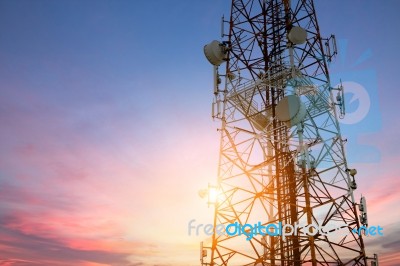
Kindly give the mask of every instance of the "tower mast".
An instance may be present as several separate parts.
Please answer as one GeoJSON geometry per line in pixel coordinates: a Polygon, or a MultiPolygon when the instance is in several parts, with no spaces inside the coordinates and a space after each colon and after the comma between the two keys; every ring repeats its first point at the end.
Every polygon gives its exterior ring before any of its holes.
{"type": "Polygon", "coordinates": [[[229,23],[229,33],[222,36],[227,37],[223,42],[214,41],[204,47],[206,58],[214,65],[214,90],[213,117],[221,121],[220,159],[217,186],[220,195],[215,203],[214,226],[236,224],[241,227],[247,224],[303,225],[308,227],[298,228],[297,233],[285,237],[266,234],[251,234],[252,229],[246,228],[243,234],[213,234],[211,246],[202,248],[212,251],[207,254],[201,251],[202,265],[368,265],[362,236],[354,231],[367,224],[366,213],[360,222],[353,193],[356,186],[354,178],[355,170],[348,168],[338,120],[338,112],[344,115],[343,97],[334,98],[334,94],[343,95],[343,87],[331,88],[327,64],[337,52],[334,36],[325,39],[320,36],[313,0],[232,0],[229,23]],[[328,231],[318,230],[323,227],[332,229],[328,231]]]}

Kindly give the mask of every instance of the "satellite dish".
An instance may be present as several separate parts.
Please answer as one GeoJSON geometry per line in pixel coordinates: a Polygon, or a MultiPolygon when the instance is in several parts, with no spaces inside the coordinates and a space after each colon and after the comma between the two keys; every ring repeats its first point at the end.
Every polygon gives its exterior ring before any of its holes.
{"type": "Polygon", "coordinates": [[[218,66],[225,61],[225,50],[223,45],[219,42],[215,40],[210,43],[204,46],[204,53],[206,57],[211,64],[215,66],[218,66]]]}
{"type": "Polygon", "coordinates": [[[297,95],[289,95],[284,97],[281,101],[279,101],[276,107],[276,116],[279,121],[284,122],[285,122],[288,127],[291,127],[296,125],[302,121],[305,117],[307,113],[306,108],[304,104],[297,95]]]}
{"type": "Polygon", "coordinates": [[[306,30],[300,27],[296,26],[292,27],[292,28],[288,34],[288,39],[294,44],[304,44],[307,39],[307,34],[306,30]]]}

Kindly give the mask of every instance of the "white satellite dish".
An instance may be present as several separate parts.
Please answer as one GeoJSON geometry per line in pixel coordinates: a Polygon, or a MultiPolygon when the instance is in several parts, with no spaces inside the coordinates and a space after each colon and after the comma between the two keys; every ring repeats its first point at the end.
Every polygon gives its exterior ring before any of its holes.
{"type": "Polygon", "coordinates": [[[306,117],[307,111],[306,113],[306,108],[304,104],[297,95],[289,95],[284,97],[281,101],[279,101],[276,107],[276,116],[279,121],[284,122],[285,122],[288,127],[291,127],[296,125],[302,121],[306,117]]]}
{"type": "Polygon", "coordinates": [[[294,44],[304,44],[307,39],[307,34],[306,30],[301,27],[295,26],[294,25],[288,34],[288,39],[294,44]]]}
{"type": "Polygon", "coordinates": [[[204,46],[204,53],[206,57],[211,64],[215,66],[218,66],[225,61],[226,55],[224,45],[219,42],[215,40],[212,41],[212,42],[204,46]]]}

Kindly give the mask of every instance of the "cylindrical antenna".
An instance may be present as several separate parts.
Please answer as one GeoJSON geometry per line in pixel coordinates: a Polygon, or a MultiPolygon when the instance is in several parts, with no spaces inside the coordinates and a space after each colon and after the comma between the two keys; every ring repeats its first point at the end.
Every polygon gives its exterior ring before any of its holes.
{"type": "Polygon", "coordinates": [[[334,55],[338,54],[337,53],[337,46],[336,39],[335,35],[332,34],[331,36],[333,40],[333,43],[334,55]]]}
{"type": "Polygon", "coordinates": [[[213,67],[214,77],[214,95],[217,95],[218,93],[218,78],[219,80],[218,73],[218,66],[214,65],[213,67]]]}
{"type": "Polygon", "coordinates": [[[224,14],[221,19],[221,37],[222,39],[225,35],[224,34],[224,14]]]}

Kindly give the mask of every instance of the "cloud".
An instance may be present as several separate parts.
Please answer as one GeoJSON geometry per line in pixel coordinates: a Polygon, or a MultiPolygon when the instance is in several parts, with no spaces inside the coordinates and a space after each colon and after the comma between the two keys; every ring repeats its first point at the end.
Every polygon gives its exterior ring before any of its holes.
{"type": "Polygon", "coordinates": [[[397,253],[400,249],[400,223],[396,222],[398,223],[394,223],[386,225],[382,225],[383,229],[383,236],[368,236],[363,238],[366,244],[367,255],[370,256],[374,253],[378,254],[379,258],[379,262],[383,265],[393,266],[398,265],[398,261],[400,261],[400,254],[397,253]]]}
{"type": "Polygon", "coordinates": [[[16,259],[8,259],[2,260],[4,259],[0,259],[0,266],[41,266],[41,264],[33,261],[24,260],[16,259]]]}
{"type": "Polygon", "coordinates": [[[48,265],[47,263],[52,262],[56,265],[79,265],[79,261],[87,261],[100,263],[117,264],[127,264],[126,256],[130,254],[113,252],[110,252],[94,250],[84,250],[74,249],[67,246],[61,241],[31,234],[22,233],[21,231],[4,228],[0,228],[0,244],[10,248],[2,251],[2,256],[12,258],[18,257],[21,260],[34,261],[43,265],[48,265]],[[61,263],[54,263],[56,262],[63,262],[61,263]]]}
{"type": "Polygon", "coordinates": [[[385,248],[393,250],[400,250],[400,239],[398,240],[396,240],[396,241],[384,244],[382,244],[382,247],[385,248]]]}
{"type": "Polygon", "coordinates": [[[25,187],[21,187],[2,180],[0,184],[0,195],[2,202],[0,209],[0,259],[1,265],[35,265],[32,261],[41,265],[92,265],[85,262],[110,265],[127,265],[132,262],[126,258],[133,255],[148,256],[157,247],[152,244],[124,238],[125,229],[119,222],[119,218],[110,216],[116,211],[104,206],[100,207],[73,197],[67,194],[63,195],[46,191],[42,192],[32,191],[25,187]]]}
{"type": "MultiPolygon", "coordinates": [[[[102,238],[97,236],[93,237],[81,235],[77,237],[72,236],[68,236],[68,233],[59,232],[50,226],[46,226],[47,222],[52,223],[43,216],[43,223],[34,224],[28,220],[18,216],[12,217],[10,216],[6,217],[2,216],[0,220],[0,265],[48,265],[61,266],[80,265],[84,266],[101,265],[123,266],[130,265],[136,260],[128,257],[135,256],[147,257],[153,254],[158,247],[153,244],[137,241],[112,238],[110,236],[102,238]]],[[[138,262],[132,265],[146,265],[138,262]]]]}

